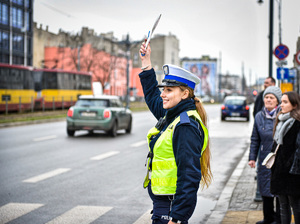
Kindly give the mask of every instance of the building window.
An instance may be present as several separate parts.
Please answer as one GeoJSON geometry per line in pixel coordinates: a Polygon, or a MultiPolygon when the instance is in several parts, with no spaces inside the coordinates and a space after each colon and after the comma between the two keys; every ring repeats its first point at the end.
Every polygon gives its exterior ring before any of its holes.
{"type": "Polygon", "coordinates": [[[12,2],[19,5],[23,5],[23,0],[12,0],[12,2]]]}
{"type": "Polygon", "coordinates": [[[24,37],[22,35],[14,34],[13,35],[13,50],[15,51],[19,51],[23,52],[24,50],[24,37]]]}
{"type": "Polygon", "coordinates": [[[25,0],[25,7],[28,8],[30,7],[30,1],[29,0],[25,0]]]}
{"type": "Polygon", "coordinates": [[[8,6],[6,4],[2,3],[0,3],[0,23],[3,24],[8,25],[8,6]]]}
{"type": "Polygon", "coordinates": [[[27,54],[31,54],[32,53],[32,49],[31,45],[32,43],[31,42],[31,38],[29,37],[27,37],[27,54]]]}
{"type": "Polygon", "coordinates": [[[14,7],[12,7],[12,26],[18,28],[22,28],[23,26],[23,11],[20,9],[18,9],[14,7]]]}
{"type": "Polygon", "coordinates": [[[9,48],[9,36],[8,32],[2,31],[0,29],[0,48],[3,49],[8,50],[9,48]]]}
{"type": "Polygon", "coordinates": [[[31,27],[30,14],[29,12],[26,12],[26,30],[29,31],[30,31],[31,27]]]}

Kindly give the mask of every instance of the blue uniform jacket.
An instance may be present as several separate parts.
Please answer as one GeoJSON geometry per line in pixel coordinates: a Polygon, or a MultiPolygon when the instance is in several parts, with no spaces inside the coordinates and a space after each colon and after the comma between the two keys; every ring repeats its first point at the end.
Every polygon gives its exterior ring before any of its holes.
{"type": "MultiPolygon", "coordinates": [[[[177,167],[177,187],[172,206],[170,216],[179,220],[185,220],[189,212],[193,211],[195,207],[197,198],[197,193],[201,177],[200,160],[202,147],[204,140],[204,133],[202,127],[193,119],[186,116],[186,118],[181,120],[176,127],[173,136],[173,149],[177,167]]],[[[157,87],[157,82],[155,73],[153,69],[140,73],[140,77],[146,102],[150,110],[157,120],[166,115],[166,123],[163,129],[164,131],[172,121],[183,112],[196,109],[194,102],[194,100],[190,99],[182,100],[179,104],[172,108],[167,110],[163,109],[163,103],[160,96],[161,92],[157,87]]],[[[158,134],[150,143],[150,149],[152,150],[155,143],[159,136],[158,134]]]]}
{"type": "MultiPolygon", "coordinates": [[[[264,109],[263,109],[256,114],[252,133],[251,138],[249,160],[255,160],[256,162],[258,156],[257,179],[258,183],[260,192],[262,196],[270,197],[274,196],[270,192],[270,186],[271,170],[261,165],[264,159],[271,151],[273,143],[273,130],[275,119],[269,118],[266,117],[266,113],[264,109]]],[[[278,107],[277,111],[280,109],[278,107]]]]}

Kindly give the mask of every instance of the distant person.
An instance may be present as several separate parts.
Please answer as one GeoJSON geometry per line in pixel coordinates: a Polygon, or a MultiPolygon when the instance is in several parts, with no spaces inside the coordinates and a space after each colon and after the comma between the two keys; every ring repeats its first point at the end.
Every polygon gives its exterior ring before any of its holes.
{"type": "MultiPolygon", "coordinates": [[[[262,91],[257,95],[254,107],[253,113],[253,117],[255,117],[256,114],[262,109],[264,105],[263,98],[264,90],[262,91]]],[[[264,81],[264,89],[265,89],[270,86],[275,86],[276,82],[276,80],[272,77],[267,77],[264,81]]]]}
{"type": "Polygon", "coordinates": [[[266,156],[271,152],[273,140],[273,129],[275,122],[276,117],[280,110],[279,104],[280,104],[282,93],[279,87],[270,86],[265,89],[263,96],[264,104],[263,109],[256,114],[252,133],[251,138],[250,152],[249,157],[249,161],[248,165],[252,168],[255,168],[257,160],[257,178],[258,188],[262,197],[263,203],[263,220],[256,223],[257,224],[266,224],[277,223],[274,221],[280,222],[280,211],[278,198],[276,198],[276,214],[274,211],[274,195],[271,194],[270,189],[271,174],[271,170],[261,165],[266,156]]]}
{"type": "Polygon", "coordinates": [[[272,149],[273,153],[278,144],[279,145],[274,164],[271,169],[271,193],[278,196],[280,201],[281,221],[282,224],[291,224],[291,207],[293,210],[295,224],[300,224],[300,95],[296,92],[292,91],[284,93],[281,99],[281,110],[276,119],[274,130],[274,143],[272,149]]]}

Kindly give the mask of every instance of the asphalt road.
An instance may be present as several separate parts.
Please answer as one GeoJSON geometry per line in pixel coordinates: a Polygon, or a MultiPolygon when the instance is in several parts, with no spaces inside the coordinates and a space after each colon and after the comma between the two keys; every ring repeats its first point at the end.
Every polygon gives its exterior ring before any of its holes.
{"type": "MultiPolygon", "coordinates": [[[[15,224],[20,223],[68,223],[72,224],[95,223],[122,223],[126,224],[131,223],[137,224],[150,223],[149,219],[152,203],[142,185],[146,170],[144,165],[148,149],[146,143],[146,133],[156,122],[153,116],[148,112],[138,112],[133,114],[133,127],[131,135],[120,131],[115,139],[99,131],[89,136],[86,131],[76,132],[75,137],[68,137],[66,133],[66,125],[64,121],[14,127],[0,129],[0,224],[5,223],[15,224]]],[[[248,146],[252,127],[252,121],[236,120],[220,122],[220,105],[205,105],[209,118],[209,125],[212,153],[212,167],[214,180],[210,188],[198,193],[198,203],[194,214],[189,223],[204,223],[214,207],[223,188],[248,146]]]]}

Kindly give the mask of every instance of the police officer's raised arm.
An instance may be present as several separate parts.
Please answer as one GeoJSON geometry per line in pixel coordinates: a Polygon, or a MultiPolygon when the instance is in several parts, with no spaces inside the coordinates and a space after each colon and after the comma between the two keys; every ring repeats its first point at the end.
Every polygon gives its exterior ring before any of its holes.
{"type": "Polygon", "coordinates": [[[163,109],[162,99],[161,99],[160,95],[161,93],[157,86],[158,84],[155,73],[154,69],[152,68],[150,56],[151,56],[151,47],[149,42],[149,44],[146,50],[145,45],[145,41],[141,46],[139,53],[142,62],[142,66],[141,68],[143,72],[139,75],[141,82],[145,98],[145,100],[147,104],[149,109],[156,118],[158,120],[165,115],[165,109],[163,109]]]}

